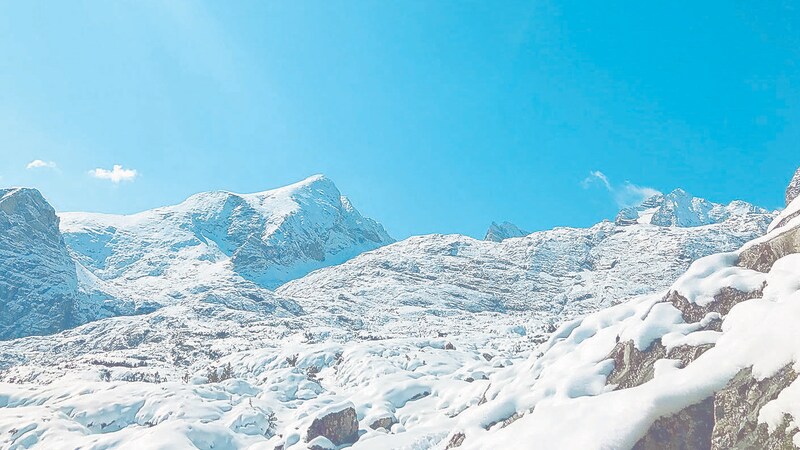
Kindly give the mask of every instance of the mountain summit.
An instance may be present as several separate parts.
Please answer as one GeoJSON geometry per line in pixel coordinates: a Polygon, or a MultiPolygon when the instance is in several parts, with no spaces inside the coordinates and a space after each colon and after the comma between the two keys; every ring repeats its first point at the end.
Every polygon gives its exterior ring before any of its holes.
{"type": "Polygon", "coordinates": [[[742,201],[734,201],[727,205],[713,203],[701,198],[695,197],[681,189],[677,189],[667,194],[658,194],[647,199],[638,206],[621,209],[615,220],[615,224],[624,226],[637,223],[642,224],[650,224],[665,227],[692,227],[720,223],[734,217],[740,217],[749,214],[765,214],[769,211],[742,201]]]}
{"type": "Polygon", "coordinates": [[[506,221],[499,224],[495,222],[492,223],[486,233],[484,240],[489,241],[500,242],[506,239],[510,238],[526,236],[530,233],[521,229],[514,224],[506,221]]]}
{"type": "Polygon", "coordinates": [[[256,285],[263,289],[271,289],[316,269],[346,261],[360,253],[394,241],[379,223],[362,216],[340,192],[332,181],[320,174],[282,188],[251,194],[240,194],[224,191],[205,192],[194,195],[178,205],[159,208],[132,215],[116,215],[81,213],[63,213],[61,228],[70,251],[78,261],[100,280],[115,284],[117,288],[133,297],[144,297],[162,304],[197,295],[218,294],[220,286],[256,285]]]}

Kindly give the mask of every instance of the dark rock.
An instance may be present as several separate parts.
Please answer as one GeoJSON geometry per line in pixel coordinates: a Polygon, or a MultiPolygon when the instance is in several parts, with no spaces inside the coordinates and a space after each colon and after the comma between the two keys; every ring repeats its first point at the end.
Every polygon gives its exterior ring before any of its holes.
{"type": "Polygon", "coordinates": [[[466,437],[464,433],[458,432],[451,437],[451,438],[447,445],[446,450],[459,447],[462,445],[466,437]]]}
{"type": "Polygon", "coordinates": [[[645,435],[634,445],[633,450],[707,450],[711,448],[711,439],[714,426],[714,397],[712,396],[697,404],[688,407],[675,414],[660,418],[653,423],[645,435]]]}
{"type": "Polygon", "coordinates": [[[389,431],[394,424],[398,423],[397,419],[393,416],[387,416],[374,420],[370,426],[371,429],[375,430],[383,428],[389,431]]]}
{"type": "Polygon", "coordinates": [[[727,315],[734,305],[744,301],[762,297],[765,283],[761,288],[751,292],[744,292],[730,287],[726,287],[721,290],[708,305],[700,306],[690,302],[676,291],[672,291],[666,296],[665,300],[670,302],[674,307],[682,312],[683,319],[687,323],[695,323],[701,321],[709,312],[716,312],[723,316],[727,315]]]}
{"type": "Polygon", "coordinates": [[[355,443],[358,439],[358,422],[355,408],[351,406],[338,411],[331,412],[316,418],[308,429],[306,441],[309,442],[321,435],[328,439],[337,446],[355,443]]]}
{"type": "Polygon", "coordinates": [[[447,350],[454,350],[456,349],[454,345],[450,342],[449,342],[445,345],[444,349],[447,350]]]}
{"type": "Polygon", "coordinates": [[[614,360],[614,368],[607,378],[607,384],[616,384],[616,390],[632,388],[643,384],[653,379],[655,362],[661,359],[669,359],[680,360],[679,368],[684,368],[713,346],[712,344],[708,344],[697,346],[684,345],[673,348],[668,352],[659,339],[651,344],[646,350],[641,351],[636,348],[632,340],[617,343],[609,357],[614,360]]]}
{"type": "Polygon", "coordinates": [[[738,266],[766,273],[770,270],[775,262],[779,259],[787,255],[800,252],[800,227],[796,227],[785,232],[768,241],[750,246],[741,252],[737,264],[738,266]]]}
{"type": "Polygon", "coordinates": [[[641,351],[636,348],[632,340],[617,343],[611,353],[609,358],[614,360],[614,368],[608,377],[607,384],[615,384],[617,389],[625,389],[641,385],[652,379],[654,375],[654,365],[655,361],[666,357],[666,348],[661,344],[661,340],[657,339],[646,350],[641,351]]]}
{"type": "Polygon", "coordinates": [[[798,377],[789,364],[773,376],[760,381],[753,378],[751,368],[742,369],[724,388],[715,395],[714,408],[715,425],[712,436],[711,449],[793,449],[792,436],[784,431],[789,422],[785,422],[783,427],[770,434],[767,425],[758,423],[758,416],[762,407],[777,397],[780,392],[791,384],[798,377]]]}

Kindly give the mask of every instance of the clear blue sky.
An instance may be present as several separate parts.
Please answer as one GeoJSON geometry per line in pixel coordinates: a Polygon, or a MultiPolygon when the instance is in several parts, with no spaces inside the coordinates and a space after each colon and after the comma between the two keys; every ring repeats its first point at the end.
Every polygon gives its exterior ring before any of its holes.
{"type": "Polygon", "coordinates": [[[249,192],[280,186],[320,172],[329,175],[363,213],[380,220],[395,237],[434,232],[458,232],[480,237],[491,221],[509,220],[531,231],[560,225],[583,226],[614,216],[628,183],[665,192],[677,187],[721,203],[740,198],[769,207],[780,207],[784,186],[800,159],[800,8],[792,1],[747,2],[729,1],[614,2],[558,1],[232,1],[187,2],[166,1],[5,1],[0,6],[0,184],[37,186],[58,209],[125,213],[177,202],[195,192],[216,189],[249,192]],[[115,164],[138,172],[134,180],[117,182],[88,175],[95,168],[110,170],[115,164]],[[604,172],[616,192],[608,192],[600,182],[583,183],[592,170],[604,172]],[[25,169],[35,159],[58,166],[25,169]]]}

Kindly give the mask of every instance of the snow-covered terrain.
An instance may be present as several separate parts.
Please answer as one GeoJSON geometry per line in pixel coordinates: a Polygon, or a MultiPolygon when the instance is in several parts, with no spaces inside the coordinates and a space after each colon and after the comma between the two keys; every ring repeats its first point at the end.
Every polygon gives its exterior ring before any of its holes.
{"type": "MultiPolygon", "coordinates": [[[[706,420],[725,439],[724,419],[708,419],[707,405],[685,411],[697,402],[734,400],[723,395],[731,379],[751,365],[756,378],[778,374],[794,359],[794,348],[780,341],[799,342],[788,323],[800,317],[791,304],[800,279],[795,247],[800,251],[798,199],[778,216],[739,201],[722,207],[678,191],[648,200],[644,207],[623,213],[637,220],[603,222],[587,229],[560,228],[519,237],[482,241],[459,235],[417,236],[392,244],[380,225],[357,214],[327,179],[317,177],[263,195],[201,194],[180,205],[126,217],[78,214],[62,215],[67,245],[77,261],[79,309],[117,316],[106,304],[154,309],[146,314],[103,318],[50,336],[32,336],[0,343],[0,449],[146,448],[359,449],[531,448],[667,448],[656,440],[671,423],[658,417],[673,414],[706,420]]],[[[782,436],[784,413],[794,414],[794,387],[761,408],[767,436],[782,436]]],[[[699,425],[682,434],[689,439],[706,439],[699,425]]],[[[734,416],[722,418],[738,425],[747,420],[734,416]]]]}
{"type": "MultiPolygon", "coordinates": [[[[89,292],[110,292],[109,296],[133,303],[140,310],[150,310],[185,299],[221,302],[269,302],[272,295],[267,290],[321,267],[340,263],[362,252],[393,242],[380,224],[359,214],[328,178],[318,175],[284,188],[244,195],[227,192],[211,192],[194,195],[179,205],[161,208],[129,216],[80,213],[61,213],[61,229],[70,252],[86,270],[81,272],[82,287],[89,292]]],[[[93,318],[87,313],[85,322],[93,318]]],[[[116,315],[111,312],[97,316],[116,315]]]]}

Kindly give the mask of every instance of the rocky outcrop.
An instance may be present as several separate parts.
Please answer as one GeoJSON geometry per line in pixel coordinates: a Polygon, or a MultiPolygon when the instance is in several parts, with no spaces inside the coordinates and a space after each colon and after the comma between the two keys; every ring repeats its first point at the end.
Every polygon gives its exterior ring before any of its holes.
{"type": "Polygon", "coordinates": [[[776,398],[781,391],[789,386],[798,377],[789,364],[773,376],[759,381],[753,378],[751,367],[743,369],[728,383],[726,387],[715,395],[714,404],[714,428],[710,447],[715,450],[732,449],[795,449],[792,440],[792,433],[786,434],[787,421],[782,428],[770,434],[766,424],[758,424],[758,417],[762,407],[776,398]]]}
{"type": "Polygon", "coordinates": [[[690,406],[675,414],[656,420],[643,437],[634,445],[633,450],[702,450],[711,448],[711,438],[714,426],[714,398],[710,397],[699,403],[690,406]]]}
{"type": "Polygon", "coordinates": [[[766,242],[759,243],[751,246],[745,249],[740,253],[737,265],[753,270],[766,273],[771,269],[773,264],[779,259],[787,255],[800,252],[800,227],[796,227],[782,233],[766,242]]]}
{"type": "Polygon", "coordinates": [[[785,202],[787,206],[796,198],[800,195],[800,167],[795,173],[787,188],[785,195],[785,202]]]}
{"type": "Polygon", "coordinates": [[[322,411],[312,423],[308,430],[306,440],[307,442],[311,443],[320,436],[328,440],[336,446],[348,445],[355,443],[358,439],[358,424],[357,415],[354,406],[350,403],[322,411]]]}
{"type": "Polygon", "coordinates": [[[77,279],[75,263],[70,257],[59,230],[59,220],[54,210],[37,190],[17,188],[0,190],[0,339],[8,339],[31,335],[50,334],[64,329],[71,324],[77,293],[77,279]]]}
{"type": "Polygon", "coordinates": [[[687,323],[695,323],[700,321],[705,318],[708,313],[715,312],[725,316],[737,304],[743,301],[762,297],[765,285],[762,285],[760,289],[750,292],[744,292],[730,287],[726,287],[716,294],[711,302],[705,306],[701,306],[690,302],[684,297],[676,291],[671,291],[666,298],[674,307],[681,311],[683,319],[687,323]]]}
{"type": "Polygon", "coordinates": [[[716,450],[739,449],[794,449],[792,433],[787,433],[789,421],[785,421],[783,426],[770,433],[767,425],[758,421],[759,413],[763,406],[777,397],[780,392],[791,384],[798,377],[789,364],[771,377],[761,380],[753,378],[751,368],[743,369],[721,390],[701,402],[683,409],[679,412],[656,420],[649,428],[645,435],[634,445],[633,450],[716,450]]]}

